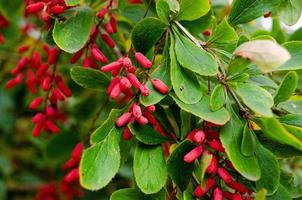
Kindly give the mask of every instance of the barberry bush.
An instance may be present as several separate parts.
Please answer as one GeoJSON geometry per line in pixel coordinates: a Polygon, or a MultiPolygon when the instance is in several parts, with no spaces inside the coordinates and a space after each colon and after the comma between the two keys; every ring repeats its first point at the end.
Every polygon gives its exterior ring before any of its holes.
{"type": "Polygon", "coordinates": [[[9,0],[0,0],[0,172],[0,199],[16,200],[23,199],[48,200],[99,199],[122,200],[187,200],[202,199],[225,200],[302,200],[302,27],[295,28],[302,12],[302,0],[235,0],[231,3],[226,0],[9,0]]]}

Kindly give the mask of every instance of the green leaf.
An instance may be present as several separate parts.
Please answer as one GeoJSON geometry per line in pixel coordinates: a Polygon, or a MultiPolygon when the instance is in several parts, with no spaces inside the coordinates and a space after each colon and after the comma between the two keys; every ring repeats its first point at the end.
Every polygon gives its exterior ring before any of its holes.
{"type": "Polygon", "coordinates": [[[93,10],[89,7],[78,6],[80,7],[75,7],[67,10],[64,14],[67,19],[63,22],[56,20],[53,31],[53,37],[55,42],[59,48],[65,51],[70,53],[74,53],[80,50],[85,44],[89,38],[91,28],[93,27],[94,14],[93,10]]]}
{"type": "Polygon", "coordinates": [[[292,57],[295,57],[301,55],[302,57],[302,41],[291,41],[287,42],[281,45],[283,46],[288,50],[292,57]]]}
{"type": "Polygon", "coordinates": [[[223,20],[215,29],[213,32],[213,33],[207,43],[207,47],[208,46],[211,48],[216,48],[224,50],[231,53],[234,51],[237,46],[238,38],[238,36],[236,32],[233,27],[230,26],[226,20],[223,20]]]}
{"type": "Polygon", "coordinates": [[[256,187],[259,192],[261,189],[265,189],[267,191],[267,195],[271,195],[275,193],[277,190],[279,186],[280,182],[280,171],[279,164],[276,158],[270,151],[265,148],[258,142],[256,150],[256,154],[261,171],[261,178],[257,181],[256,182],[256,187]]]}
{"type": "Polygon", "coordinates": [[[167,0],[159,0],[156,5],[156,8],[157,14],[160,20],[167,25],[169,25],[169,15],[170,9],[169,4],[165,1],[167,0]]]}
{"type": "Polygon", "coordinates": [[[206,121],[211,122],[215,124],[222,125],[229,121],[230,117],[230,116],[228,112],[225,108],[223,108],[215,112],[211,111],[209,104],[210,104],[210,98],[209,96],[205,96],[198,102],[194,104],[186,104],[181,101],[177,98],[175,94],[170,94],[170,95],[179,107],[185,111],[191,113],[196,116],[206,121]]]}
{"type": "Polygon", "coordinates": [[[190,151],[195,147],[190,141],[186,140],[185,140],[174,149],[167,162],[168,171],[169,175],[173,181],[180,189],[180,190],[184,191],[189,183],[191,178],[191,175],[194,169],[194,163],[187,163],[183,161],[183,157],[190,151]]]}
{"type": "Polygon", "coordinates": [[[276,70],[278,70],[278,68],[289,60],[290,60],[291,56],[287,50],[286,49],[275,42],[271,40],[251,40],[253,41],[246,42],[241,45],[235,50],[234,54],[235,56],[239,56],[245,58],[247,58],[257,65],[257,66],[263,73],[267,73],[276,70]]]}
{"type": "Polygon", "coordinates": [[[198,102],[202,97],[201,86],[195,74],[194,74],[189,71],[182,68],[177,62],[174,50],[174,41],[172,36],[171,36],[170,57],[170,63],[171,61],[170,68],[171,82],[174,90],[179,99],[185,103],[190,104],[192,104],[198,102]]]}
{"type": "Polygon", "coordinates": [[[91,134],[90,143],[93,144],[97,143],[105,139],[110,132],[118,132],[118,130],[115,125],[115,120],[116,122],[117,118],[121,116],[124,110],[122,109],[112,109],[107,119],[103,123],[100,127],[99,127],[91,134]]]}
{"type": "Polygon", "coordinates": [[[301,64],[302,55],[298,55],[300,56],[296,56],[292,58],[285,63],[275,70],[276,71],[285,71],[294,70],[298,70],[302,69],[302,62],[301,64]]]}
{"type": "Polygon", "coordinates": [[[180,9],[176,19],[180,21],[182,20],[186,20],[191,21],[197,19],[202,16],[206,14],[210,9],[211,8],[210,4],[208,0],[193,0],[195,1],[189,0],[181,0],[180,5],[180,9]]]}
{"type": "Polygon", "coordinates": [[[147,194],[151,194],[159,192],[166,182],[167,176],[167,167],[166,162],[163,155],[162,146],[147,146],[139,143],[136,147],[134,155],[133,168],[136,183],[143,193],[147,194]]]}
{"type": "Polygon", "coordinates": [[[242,24],[253,20],[259,17],[264,15],[264,14],[273,10],[279,5],[282,0],[273,0],[275,1],[269,0],[235,0],[233,2],[228,21],[229,21],[230,24],[234,26],[235,25],[242,24]]]}
{"type": "Polygon", "coordinates": [[[280,122],[286,124],[292,125],[295,126],[302,127],[302,115],[300,114],[290,114],[282,116],[279,119],[280,122]]]}
{"type": "Polygon", "coordinates": [[[245,105],[251,109],[251,110],[257,114],[268,117],[273,115],[272,114],[271,108],[273,105],[273,99],[270,93],[268,92],[264,89],[254,84],[250,83],[247,83],[243,84],[238,84],[238,87],[236,88],[236,92],[240,98],[241,98],[245,105]]]}
{"type": "Polygon", "coordinates": [[[291,4],[301,11],[302,13],[302,2],[299,0],[290,0],[291,4]]]}
{"type": "Polygon", "coordinates": [[[110,198],[110,200],[147,200],[165,200],[165,191],[163,190],[162,189],[159,193],[151,195],[147,195],[143,193],[137,189],[132,188],[129,188],[125,189],[121,189],[113,192],[110,198]]]}
{"type": "Polygon", "coordinates": [[[272,140],[269,138],[262,136],[258,135],[258,138],[263,146],[268,149],[275,155],[279,158],[289,158],[299,156],[301,156],[302,152],[293,147],[289,146],[290,145],[281,144],[272,140]]]}
{"type": "Polygon", "coordinates": [[[278,106],[280,108],[292,114],[302,114],[302,100],[300,99],[292,99],[294,100],[289,100],[285,102],[280,103],[278,106]]]}
{"type": "Polygon", "coordinates": [[[120,166],[120,146],[119,148],[120,135],[115,128],[113,132],[112,130],[103,141],[96,144],[89,148],[84,151],[80,164],[80,182],[83,187],[90,190],[98,190],[104,187],[108,184],[118,171],[120,166]]]}
{"type": "Polygon", "coordinates": [[[200,75],[207,76],[212,76],[218,73],[218,66],[214,59],[212,55],[207,52],[201,47],[196,45],[188,39],[185,37],[180,35],[174,34],[175,36],[175,51],[176,57],[181,66],[182,66],[187,69],[200,75]]]}
{"type": "Polygon", "coordinates": [[[285,186],[280,185],[278,189],[273,195],[266,198],[268,200],[292,200],[292,199],[289,193],[284,187],[285,186]]]}
{"type": "Polygon", "coordinates": [[[169,6],[171,11],[176,12],[178,12],[180,8],[180,6],[178,0],[166,0],[166,2],[167,2],[169,6]]]}
{"type": "Polygon", "coordinates": [[[255,119],[255,121],[265,135],[283,144],[287,144],[300,150],[302,150],[302,141],[298,139],[295,135],[289,132],[277,119],[273,118],[258,118],[260,119],[255,119]]]}
{"type": "Polygon", "coordinates": [[[255,134],[254,136],[254,132],[249,128],[247,123],[246,123],[243,130],[243,134],[241,144],[241,152],[243,155],[248,157],[253,155],[255,153],[256,145],[257,140],[255,134]]]}
{"type": "Polygon", "coordinates": [[[278,10],[278,14],[280,18],[281,21],[290,26],[291,26],[297,23],[301,15],[301,11],[292,4],[290,0],[286,0],[288,1],[284,1],[279,7],[278,10]]]}
{"type": "Polygon", "coordinates": [[[266,195],[267,191],[263,189],[257,192],[254,200],[266,200],[266,195]]]}
{"type": "Polygon", "coordinates": [[[220,133],[220,138],[223,145],[230,160],[234,166],[237,171],[243,176],[249,180],[254,181],[258,180],[261,176],[260,168],[257,159],[254,155],[249,157],[243,156],[241,153],[240,141],[241,141],[243,131],[243,127],[242,123],[238,117],[235,113],[232,113],[232,117],[230,121],[223,127],[220,133]]]}
{"type": "Polygon", "coordinates": [[[211,9],[207,14],[195,20],[191,21],[181,21],[181,24],[191,33],[196,36],[197,36],[208,28],[214,23],[215,19],[215,18],[213,15],[213,13],[211,9]]]}
{"type": "Polygon", "coordinates": [[[81,0],[65,0],[65,3],[69,6],[74,6],[80,3],[81,0]]]}
{"type": "Polygon", "coordinates": [[[296,72],[292,71],[290,72],[288,72],[277,89],[274,98],[274,103],[276,104],[286,101],[292,96],[296,89],[298,84],[298,76],[296,72]]]}
{"type": "Polygon", "coordinates": [[[132,135],[133,133],[137,139],[141,142],[147,145],[154,145],[161,144],[165,142],[170,141],[170,139],[161,135],[160,133],[154,130],[151,126],[145,125],[140,125],[137,123],[132,123],[128,126],[131,131],[132,135]]]}
{"type": "Polygon", "coordinates": [[[191,130],[191,123],[192,115],[189,113],[181,109],[180,113],[181,125],[181,139],[183,140],[191,130]]]}
{"type": "Polygon", "coordinates": [[[224,106],[226,99],[225,95],[224,86],[220,84],[219,84],[217,85],[216,85],[211,94],[210,101],[210,106],[212,111],[216,111],[220,109],[224,106]]]}
{"type": "Polygon", "coordinates": [[[100,70],[96,70],[89,68],[78,67],[74,67],[70,70],[71,76],[71,78],[79,85],[84,88],[87,88],[99,90],[106,90],[106,89],[110,83],[110,81],[105,74],[99,71],[100,70]]]}
{"type": "Polygon", "coordinates": [[[281,178],[280,178],[282,186],[286,187],[285,188],[290,194],[292,198],[298,198],[302,196],[302,188],[301,184],[297,183],[299,181],[295,181],[293,174],[289,173],[281,173],[281,178]]]}
{"type": "Polygon", "coordinates": [[[204,178],[205,178],[206,171],[212,160],[213,156],[214,155],[210,154],[204,153],[201,158],[200,163],[200,177],[199,177],[201,182],[204,182],[204,178]]]}
{"type": "Polygon", "coordinates": [[[134,27],[132,31],[131,38],[131,40],[136,50],[136,51],[140,52],[144,54],[148,52],[158,41],[161,37],[165,30],[165,24],[158,19],[153,17],[149,17],[143,19],[137,23],[134,27]]]}

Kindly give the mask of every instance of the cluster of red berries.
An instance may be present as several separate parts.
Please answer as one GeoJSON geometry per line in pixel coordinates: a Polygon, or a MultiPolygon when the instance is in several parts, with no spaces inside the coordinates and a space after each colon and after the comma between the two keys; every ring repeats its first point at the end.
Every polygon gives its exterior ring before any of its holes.
{"type": "MultiPolygon", "coordinates": [[[[118,60],[111,63],[102,67],[101,70],[103,72],[111,72],[113,78],[110,83],[107,89],[107,94],[116,101],[120,96],[122,101],[125,100],[129,100],[135,96],[133,90],[140,92],[143,96],[147,96],[151,93],[149,89],[143,82],[142,84],[136,75],[135,76],[136,69],[133,65],[130,58],[126,56],[118,59],[118,60]],[[125,71],[126,75],[123,75],[125,71]]],[[[165,134],[161,127],[151,113],[155,111],[155,106],[151,105],[146,107],[146,111],[142,112],[142,110],[139,103],[134,103],[129,110],[119,117],[116,121],[116,126],[119,127],[126,126],[123,133],[123,138],[126,140],[130,139],[132,135],[129,129],[126,125],[130,123],[135,121],[142,125],[146,125],[149,121],[153,125],[156,130],[164,135],[165,134]]],[[[144,69],[149,70],[152,66],[152,62],[141,53],[137,52],[134,57],[135,59],[144,69]]],[[[159,93],[166,94],[169,90],[169,89],[164,82],[159,79],[155,79],[151,80],[153,86],[159,93]]]]}
{"type": "Polygon", "coordinates": [[[70,171],[66,174],[61,182],[60,187],[61,185],[61,191],[66,195],[68,200],[72,200],[74,195],[75,196],[79,197],[78,198],[83,196],[83,192],[80,188],[79,181],[80,172],[79,174],[79,165],[82,155],[83,149],[83,145],[82,143],[78,143],[73,150],[71,156],[71,158],[64,164],[63,168],[64,170],[68,170],[70,171]]]}
{"type": "MultiPolygon", "coordinates": [[[[7,19],[0,13],[0,30],[1,32],[1,29],[3,29],[9,26],[9,23],[7,19]]],[[[3,44],[5,41],[4,35],[0,32],[0,39],[0,44],[3,44]]]]}
{"type": "Polygon", "coordinates": [[[193,162],[204,154],[211,155],[211,161],[206,169],[206,173],[208,177],[205,184],[205,188],[199,185],[195,188],[194,194],[197,198],[201,198],[204,196],[212,189],[213,200],[222,200],[225,198],[231,200],[251,200],[250,196],[253,192],[243,184],[235,180],[234,179],[231,174],[236,174],[238,173],[235,169],[230,161],[226,159],[225,151],[219,139],[219,132],[213,129],[216,125],[210,123],[206,123],[204,130],[194,130],[188,134],[187,139],[197,145],[196,147],[185,155],[183,159],[185,163],[191,163],[193,162]],[[223,192],[221,185],[221,180],[226,184],[227,188],[223,192]]]}
{"type": "Polygon", "coordinates": [[[76,195],[77,198],[81,198],[83,196],[83,192],[79,184],[79,170],[78,166],[82,155],[83,149],[83,145],[82,143],[78,143],[75,147],[72,152],[71,157],[63,166],[63,170],[69,170],[69,171],[63,178],[60,183],[60,187],[58,188],[56,183],[54,182],[50,182],[49,184],[41,186],[38,190],[37,194],[36,195],[35,200],[60,200],[59,195],[61,193],[65,196],[67,200],[73,200],[76,195]]]}
{"type": "Polygon", "coordinates": [[[48,30],[52,25],[53,23],[54,16],[61,14],[67,9],[67,6],[64,0],[25,0],[26,6],[25,10],[25,14],[26,18],[29,14],[33,14],[40,18],[41,17],[45,24],[48,30]]]}
{"type": "MultiPolygon", "coordinates": [[[[46,94],[45,98],[44,96],[39,96],[33,99],[29,106],[33,110],[39,109],[39,106],[43,106],[43,112],[38,112],[32,119],[33,123],[36,123],[32,133],[35,137],[39,136],[41,130],[48,132],[54,133],[58,133],[60,129],[57,126],[53,121],[65,121],[66,117],[65,113],[61,111],[58,103],[65,100],[65,97],[71,97],[71,92],[65,82],[60,75],[56,71],[56,66],[59,55],[59,50],[56,48],[50,48],[46,45],[44,45],[43,48],[46,53],[47,57],[47,62],[42,64],[42,58],[40,54],[37,50],[33,50],[30,56],[23,56],[19,61],[15,68],[11,69],[11,74],[15,76],[15,77],[7,82],[6,87],[8,89],[15,87],[17,85],[22,84],[24,77],[26,77],[26,85],[29,90],[32,94],[37,94],[37,88],[41,88],[46,94]]],[[[18,50],[20,54],[24,54],[25,52],[29,51],[30,47],[28,46],[21,46],[18,50]]]]}
{"type": "MultiPolygon", "coordinates": [[[[114,77],[111,81],[110,85],[107,89],[107,94],[114,99],[116,99],[123,93],[126,97],[131,98],[133,97],[132,87],[141,92],[142,96],[149,96],[150,92],[149,88],[143,83],[140,82],[138,78],[135,74],[136,68],[132,64],[131,60],[127,57],[123,57],[109,64],[102,67],[101,70],[103,72],[111,72],[112,76],[114,77]],[[124,73],[122,72],[126,72],[126,76],[119,76],[117,75],[124,73]]],[[[148,70],[152,67],[152,62],[141,53],[135,53],[135,58],[138,63],[144,68],[148,70]]],[[[153,87],[162,94],[166,94],[169,90],[165,83],[159,79],[155,78],[152,82],[153,87]]]]}

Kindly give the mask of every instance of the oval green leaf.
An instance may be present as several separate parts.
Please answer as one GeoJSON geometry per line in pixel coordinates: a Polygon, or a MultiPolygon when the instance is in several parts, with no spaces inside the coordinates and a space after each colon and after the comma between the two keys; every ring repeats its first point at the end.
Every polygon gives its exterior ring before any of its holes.
{"type": "Polygon", "coordinates": [[[296,72],[292,71],[290,72],[288,72],[277,89],[275,93],[274,99],[274,103],[277,104],[278,104],[287,100],[292,96],[296,89],[298,84],[298,76],[296,72]]]}
{"type": "Polygon", "coordinates": [[[180,5],[180,9],[176,19],[181,21],[182,20],[186,20],[191,21],[197,19],[202,16],[206,14],[207,14],[211,7],[210,4],[211,3],[207,0],[181,0],[180,5]]]}
{"type": "Polygon", "coordinates": [[[85,44],[89,38],[90,31],[93,25],[94,15],[93,11],[90,7],[82,6],[78,6],[80,7],[75,7],[67,10],[64,15],[67,19],[63,21],[56,20],[53,31],[53,38],[58,47],[63,50],[70,53],[74,53],[80,50],[85,44]]]}
{"type": "Polygon", "coordinates": [[[243,130],[243,134],[241,144],[241,152],[243,155],[248,157],[253,155],[255,153],[256,145],[256,136],[255,136],[253,131],[249,128],[247,123],[246,123],[243,130]]]}
{"type": "Polygon", "coordinates": [[[94,89],[99,90],[106,90],[110,82],[106,75],[98,70],[93,69],[89,68],[77,67],[73,67],[70,71],[71,77],[77,84],[84,88],[94,89]]]}
{"type": "Polygon", "coordinates": [[[212,94],[211,92],[210,102],[210,106],[212,111],[216,111],[222,108],[225,103],[226,99],[225,95],[224,86],[220,84],[218,84],[213,90],[212,94]]]}
{"type": "Polygon", "coordinates": [[[214,112],[210,109],[210,98],[209,96],[205,96],[198,102],[194,104],[186,104],[181,101],[177,98],[175,94],[170,94],[170,95],[179,107],[185,111],[191,113],[196,116],[206,121],[211,122],[215,124],[222,125],[226,124],[229,120],[230,116],[227,110],[224,108],[214,112]]]}
{"type": "Polygon", "coordinates": [[[241,152],[240,142],[242,137],[243,130],[243,126],[242,123],[238,117],[235,113],[232,113],[232,117],[230,121],[223,127],[220,133],[220,138],[223,145],[230,160],[234,166],[237,171],[243,176],[249,180],[253,181],[257,181],[261,176],[260,168],[258,162],[257,158],[254,156],[247,157],[242,155],[241,152]]]}
{"type": "Polygon", "coordinates": [[[214,59],[212,55],[205,51],[203,48],[196,45],[188,39],[186,37],[175,34],[175,51],[176,57],[181,66],[182,66],[187,69],[200,75],[207,76],[212,76],[218,73],[218,66],[214,59]]]}
{"type": "Polygon", "coordinates": [[[267,191],[267,195],[271,195],[275,193],[277,190],[279,186],[280,182],[280,170],[278,161],[274,155],[268,150],[265,148],[258,142],[256,150],[256,154],[261,171],[261,177],[257,182],[256,180],[256,185],[257,191],[264,189],[267,191]]]}
{"type": "Polygon", "coordinates": [[[134,134],[137,139],[141,142],[147,145],[156,145],[161,144],[165,142],[170,141],[170,139],[161,135],[160,133],[156,131],[151,127],[147,125],[140,125],[137,123],[132,123],[128,126],[132,134],[134,134]]]}
{"type": "Polygon", "coordinates": [[[119,146],[120,136],[116,129],[113,129],[104,140],[85,150],[82,157],[80,164],[80,184],[85,188],[91,190],[98,190],[106,186],[112,179],[118,171],[120,166],[120,148],[119,146]]]}
{"type": "Polygon", "coordinates": [[[171,82],[174,90],[176,94],[179,98],[182,101],[187,104],[192,104],[196,103],[201,99],[203,95],[201,91],[201,86],[196,76],[196,75],[189,71],[182,68],[177,62],[174,50],[174,41],[172,36],[171,36],[170,57],[170,63],[171,61],[170,68],[171,82]]]}
{"type": "Polygon", "coordinates": [[[188,163],[184,162],[183,157],[196,146],[195,145],[189,141],[185,140],[174,149],[167,162],[168,171],[169,175],[175,184],[179,187],[181,191],[184,191],[187,187],[190,181],[191,176],[194,169],[194,163],[188,163]]]}
{"type": "Polygon", "coordinates": [[[236,88],[236,92],[238,95],[242,100],[246,106],[247,106],[253,111],[257,114],[268,117],[273,115],[272,114],[271,108],[273,105],[273,99],[270,93],[268,92],[264,89],[254,84],[250,83],[247,83],[243,84],[238,84],[238,87],[236,88]]]}
{"type": "Polygon", "coordinates": [[[158,19],[153,17],[149,17],[144,19],[143,19],[135,25],[132,31],[131,37],[132,43],[134,46],[136,51],[140,52],[144,54],[148,52],[158,41],[161,37],[165,30],[165,24],[158,19]]]}
{"type": "Polygon", "coordinates": [[[166,182],[167,176],[167,167],[166,162],[163,155],[162,146],[147,146],[139,142],[136,147],[134,155],[133,168],[135,180],[139,188],[146,194],[151,194],[159,192],[162,189],[166,182]]]}

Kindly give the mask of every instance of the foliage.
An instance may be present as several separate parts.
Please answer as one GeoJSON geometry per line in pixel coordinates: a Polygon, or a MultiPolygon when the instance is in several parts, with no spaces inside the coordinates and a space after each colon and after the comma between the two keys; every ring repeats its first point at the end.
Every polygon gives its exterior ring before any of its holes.
{"type": "Polygon", "coordinates": [[[288,32],[284,25],[292,26],[296,24],[301,16],[302,6],[299,0],[235,0],[230,4],[225,0],[79,0],[24,0],[8,1],[0,0],[0,157],[0,199],[112,199],[148,199],[153,200],[176,199],[182,200],[203,199],[235,199],[282,200],[302,198],[302,110],[302,35],[301,28],[294,32],[288,32]],[[273,21],[271,30],[264,30],[260,23],[261,19],[273,21]]]}

